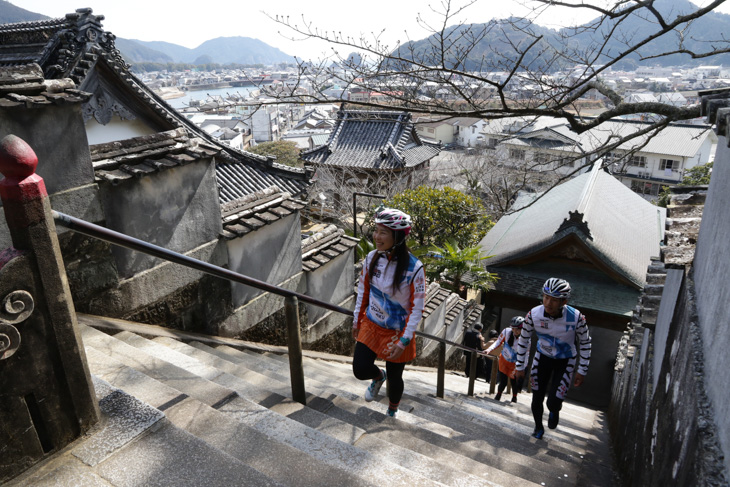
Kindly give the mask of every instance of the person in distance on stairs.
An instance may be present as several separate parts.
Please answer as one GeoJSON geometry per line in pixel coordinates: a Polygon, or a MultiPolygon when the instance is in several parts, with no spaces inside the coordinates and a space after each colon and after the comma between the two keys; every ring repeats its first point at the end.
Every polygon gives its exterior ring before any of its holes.
{"type": "Polygon", "coordinates": [[[356,342],[353,360],[353,372],[355,377],[361,380],[372,380],[365,393],[365,400],[370,401],[377,399],[381,387],[386,381],[389,400],[388,416],[395,417],[404,390],[403,373],[406,364],[417,356],[414,335],[422,315],[425,296],[425,273],[423,265],[408,249],[406,240],[411,228],[411,217],[398,209],[382,208],[375,215],[376,226],[372,237],[376,248],[368,254],[363,264],[358,283],[358,295],[354,311],[353,336],[356,342]],[[381,369],[374,364],[376,357],[386,361],[386,369],[381,369]]]}
{"type": "MultiPolygon", "coordinates": [[[[472,330],[466,332],[464,337],[463,344],[468,347],[481,351],[485,350],[486,346],[484,338],[482,334],[483,325],[480,323],[476,323],[472,330]]],[[[488,378],[485,374],[485,359],[477,355],[476,378],[482,377],[488,380],[488,378]]],[[[464,350],[464,354],[466,359],[465,374],[469,378],[471,359],[472,352],[464,350]]]]}
{"type": "Polygon", "coordinates": [[[511,401],[517,403],[517,394],[522,388],[523,378],[515,379],[515,369],[516,355],[515,348],[517,339],[519,338],[522,330],[524,319],[520,316],[516,316],[511,319],[511,324],[509,328],[505,328],[494,343],[485,350],[484,354],[489,354],[502,345],[502,350],[498,360],[499,364],[498,381],[498,391],[494,399],[499,401],[503,392],[507,385],[508,379],[511,383],[513,396],[511,401]]]}
{"type": "Polygon", "coordinates": [[[543,402],[547,393],[547,405],[549,412],[548,427],[553,430],[557,427],[562,403],[572,383],[575,387],[579,387],[583,382],[589,366],[591,351],[591,341],[585,317],[580,311],[567,305],[571,290],[569,282],[558,278],[549,278],[543,286],[543,304],[533,308],[526,316],[517,346],[516,379],[524,377],[530,346],[530,340],[534,331],[537,335],[537,350],[533,359],[530,380],[533,393],[531,406],[535,423],[534,437],[541,439],[544,433],[542,419],[544,410],[543,402]]]}

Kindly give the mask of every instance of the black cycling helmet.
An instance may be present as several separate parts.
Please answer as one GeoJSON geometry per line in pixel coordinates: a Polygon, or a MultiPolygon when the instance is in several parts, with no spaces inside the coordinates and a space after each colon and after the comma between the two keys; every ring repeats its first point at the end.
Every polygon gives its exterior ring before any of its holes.
{"type": "Polygon", "coordinates": [[[524,318],[521,316],[516,316],[511,319],[511,321],[510,326],[513,328],[517,328],[522,329],[523,327],[524,318]]]}
{"type": "Polygon", "coordinates": [[[561,299],[566,299],[570,297],[571,288],[569,284],[566,280],[557,278],[549,278],[545,283],[542,290],[543,294],[553,297],[561,299]]]}

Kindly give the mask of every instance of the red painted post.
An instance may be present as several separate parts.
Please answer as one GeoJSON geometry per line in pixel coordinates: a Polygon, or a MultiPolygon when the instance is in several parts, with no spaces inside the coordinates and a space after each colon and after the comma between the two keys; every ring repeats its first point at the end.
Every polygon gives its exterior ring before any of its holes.
{"type": "Polygon", "coordinates": [[[0,196],[3,202],[7,223],[12,235],[14,246],[19,249],[27,249],[31,245],[24,230],[31,226],[40,222],[44,219],[43,205],[38,203],[48,196],[43,179],[35,173],[38,162],[36,155],[29,145],[20,138],[14,135],[9,135],[0,140],[0,171],[5,177],[0,183],[0,196]]]}
{"type": "Polygon", "coordinates": [[[13,445],[10,449],[3,449],[3,459],[0,463],[0,484],[61,449],[89,431],[99,418],[99,411],[80,335],[47,193],[43,179],[35,173],[38,161],[36,155],[26,142],[13,134],[0,139],[0,172],[5,176],[0,182],[0,196],[14,247],[0,252],[0,404],[0,445],[13,445]]]}

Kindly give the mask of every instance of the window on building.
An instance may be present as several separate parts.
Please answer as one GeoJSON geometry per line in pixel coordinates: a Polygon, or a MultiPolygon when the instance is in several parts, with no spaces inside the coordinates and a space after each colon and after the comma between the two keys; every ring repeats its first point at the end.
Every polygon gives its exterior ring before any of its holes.
{"type": "Polygon", "coordinates": [[[517,149],[510,149],[509,154],[511,159],[516,160],[525,160],[525,150],[517,149]]]}
{"type": "Polygon", "coordinates": [[[677,160],[665,159],[661,159],[660,162],[660,170],[664,171],[668,169],[672,171],[673,172],[677,172],[679,169],[680,163],[681,162],[677,160]]]}
{"type": "Polygon", "coordinates": [[[549,160],[549,155],[545,153],[537,152],[535,152],[533,158],[536,163],[541,164],[546,164],[549,160]]]}
{"type": "Polygon", "coordinates": [[[491,149],[495,149],[498,144],[498,139],[493,138],[489,138],[488,140],[487,138],[487,147],[491,149]]]}
{"type": "Polygon", "coordinates": [[[560,167],[568,167],[572,168],[575,167],[576,161],[575,159],[567,157],[565,157],[560,159],[560,167]]]}
{"type": "Polygon", "coordinates": [[[643,156],[632,155],[629,159],[629,165],[637,167],[640,167],[645,168],[646,166],[646,158],[647,157],[643,156]]]}

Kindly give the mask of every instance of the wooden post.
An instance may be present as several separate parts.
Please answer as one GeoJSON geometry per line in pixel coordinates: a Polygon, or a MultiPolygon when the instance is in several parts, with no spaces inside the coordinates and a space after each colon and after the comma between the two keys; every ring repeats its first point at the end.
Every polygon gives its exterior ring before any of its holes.
{"type": "Polygon", "coordinates": [[[287,327],[287,336],[291,383],[292,387],[292,396],[294,400],[306,406],[306,395],[304,379],[302,347],[297,297],[291,296],[285,297],[285,311],[287,327]]]}
{"type": "Polygon", "coordinates": [[[442,342],[439,342],[438,347],[438,362],[437,385],[437,397],[444,398],[445,378],[445,368],[446,344],[442,342]]]}
{"type": "Polygon", "coordinates": [[[0,430],[0,445],[6,445],[0,465],[0,483],[16,476],[36,462],[58,451],[89,430],[99,420],[99,411],[80,335],[44,182],[35,172],[38,160],[34,152],[20,137],[9,135],[0,140],[0,171],[5,177],[0,183],[0,196],[14,247],[0,252],[0,324],[5,332],[0,331],[0,411],[3,426],[0,430]]]}
{"type": "Polygon", "coordinates": [[[494,394],[496,386],[498,371],[498,360],[491,357],[492,363],[490,378],[490,384],[489,393],[494,394]]]}
{"type": "Polygon", "coordinates": [[[478,355],[476,351],[471,352],[470,362],[469,379],[468,392],[468,396],[473,396],[474,392],[474,386],[476,378],[477,365],[477,361],[478,355]]]}

